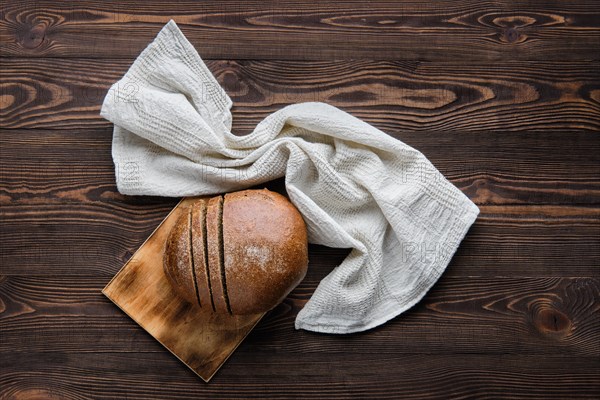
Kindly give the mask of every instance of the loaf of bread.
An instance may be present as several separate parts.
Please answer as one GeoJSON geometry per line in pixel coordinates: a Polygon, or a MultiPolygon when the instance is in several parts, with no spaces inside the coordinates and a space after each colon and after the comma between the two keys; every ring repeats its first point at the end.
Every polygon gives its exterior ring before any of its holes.
{"type": "Polygon", "coordinates": [[[170,283],[179,295],[188,301],[212,312],[240,315],[266,312],[278,305],[305,276],[308,263],[308,253],[306,225],[297,209],[282,195],[264,189],[260,190],[244,190],[194,202],[189,209],[180,216],[167,238],[164,259],[164,271],[170,283]]]}

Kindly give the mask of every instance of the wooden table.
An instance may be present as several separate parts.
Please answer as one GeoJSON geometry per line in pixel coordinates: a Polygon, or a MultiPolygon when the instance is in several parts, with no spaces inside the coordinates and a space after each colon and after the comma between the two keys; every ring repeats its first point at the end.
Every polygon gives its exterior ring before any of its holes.
{"type": "Polygon", "coordinates": [[[557,1],[320,1],[262,1],[162,2],[85,1],[71,2],[1,0],[0,20],[0,216],[0,399],[147,399],[264,397],[341,398],[598,398],[600,394],[600,135],[600,11],[597,0],[557,1]],[[121,77],[138,54],[173,17],[233,100],[234,133],[248,133],[266,115],[290,103],[320,100],[342,108],[423,152],[440,171],[477,203],[482,212],[441,279],[417,306],[381,327],[360,334],[333,336],[294,330],[293,320],[323,277],[343,260],[348,251],[311,245],[309,275],[282,305],[266,316],[209,384],[204,383],[99,292],[180,199],[123,196],[116,191],[111,153],[112,125],[97,115],[107,88],[121,77]]]}

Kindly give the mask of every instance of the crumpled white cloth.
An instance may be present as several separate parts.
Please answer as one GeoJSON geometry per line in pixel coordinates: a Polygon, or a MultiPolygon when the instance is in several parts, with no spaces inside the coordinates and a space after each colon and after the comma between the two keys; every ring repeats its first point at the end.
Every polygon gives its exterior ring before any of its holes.
{"type": "Polygon", "coordinates": [[[236,136],[231,133],[231,100],[174,22],[170,21],[137,59],[122,79],[112,86],[103,103],[100,115],[114,123],[113,156],[119,193],[130,195],[187,196],[208,195],[238,190],[284,176],[288,196],[307,222],[309,243],[352,249],[346,259],[323,279],[296,319],[295,328],[328,333],[348,333],[366,330],[384,323],[417,303],[442,274],[462,239],[478,215],[479,209],[459,190],[444,178],[420,152],[349,114],[324,103],[313,102],[290,105],[266,117],[248,136],[236,136]]]}

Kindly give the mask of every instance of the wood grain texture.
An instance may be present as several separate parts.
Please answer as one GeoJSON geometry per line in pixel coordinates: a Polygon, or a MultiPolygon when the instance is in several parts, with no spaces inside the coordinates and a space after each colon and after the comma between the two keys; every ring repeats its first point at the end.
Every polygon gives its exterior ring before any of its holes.
{"type": "Polygon", "coordinates": [[[311,353],[291,357],[286,353],[246,351],[240,348],[207,386],[170,355],[162,353],[29,353],[28,358],[17,352],[7,355],[5,360],[12,368],[0,377],[0,396],[11,399],[57,398],[62,399],[113,399],[123,395],[130,399],[156,399],[195,398],[276,398],[347,399],[351,398],[412,399],[514,398],[571,399],[596,398],[600,391],[600,382],[596,379],[600,371],[599,363],[588,357],[566,357],[561,355],[537,357],[526,355],[432,355],[356,354],[349,347],[345,356],[311,353]],[[54,365],[62,365],[58,371],[54,365]]]}
{"type": "MultiPolygon", "coordinates": [[[[600,295],[600,277],[577,278],[501,277],[486,278],[464,277],[457,278],[445,274],[420,304],[379,328],[369,332],[349,336],[323,335],[294,330],[294,317],[310,297],[321,279],[331,270],[324,265],[310,266],[307,277],[282,304],[267,314],[242,345],[243,351],[297,354],[320,353],[345,355],[351,349],[354,354],[384,353],[389,354],[455,354],[576,355],[584,357],[600,356],[600,332],[595,328],[600,322],[600,307],[596,300],[600,295]],[[395,346],[398,337],[402,337],[402,346],[395,346]]],[[[124,314],[115,312],[114,306],[99,294],[107,278],[91,277],[5,276],[0,283],[0,302],[4,310],[0,315],[3,339],[0,343],[0,352],[16,351],[93,353],[102,352],[164,352],[163,348],[124,314]]]]}
{"type": "Polygon", "coordinates": [[[8,56],[49,57],[135,57],[170,19],[174,19],[205,58],[280,59],[337,59],[346,58],[453,60],[547,59],[552,60],[599,58],[588,51],[592,48],[600,48],[600,14],[594,0],[580,0],[576,2],[524,1],[499,0],[482,2],[476,0],[424,2],[411,0],[395,1],[322,1],[317,4],[298,0],[264,1],[177,2],[165,13],[164,3],[156,0],[139,3],[132,2],[87,0],[78,2],[28,1],[5,1],[0,28],[1,53],[8,56]]]}
{"type": "MultiPolygon", "coordinates": [[[[269,61],[219,60],[206,63],[233,101],[233,132],[249,133],[264,117],[286,105],[298,102],[321,101],[334,105],[387,131],[476,131],[493,130],[514,131],[560,129],[600,131],[600,62],[522,62],[506,61],[491,63],[388,61],[269,61]]],[[[133,60],[40,59],[35,62],[25,58],[2,59],[2,81],[0,87],[0,125],[5,128],[73,128],[108,127],[111,123],[99,117],[100,106],[110,86],[122,77],[133,60]]]]}

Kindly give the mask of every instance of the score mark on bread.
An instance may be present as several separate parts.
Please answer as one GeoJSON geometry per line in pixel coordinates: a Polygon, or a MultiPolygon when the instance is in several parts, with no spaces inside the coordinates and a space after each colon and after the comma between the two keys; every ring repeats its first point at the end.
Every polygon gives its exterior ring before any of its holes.
{"type": "Polygon", "coordinates": [[[306,225],[297,209],[283,195],[264,189],[260,190],[246,190],[199,200],[190,207],[189,212],[180,217],[167,238],[164,260],[164,270],[169,281],[178,294],[188,301],[210,311],[239,315],[259,313],[267,311],[279,304],[304,277],[307,269],[308,257],[306,225]]]}

